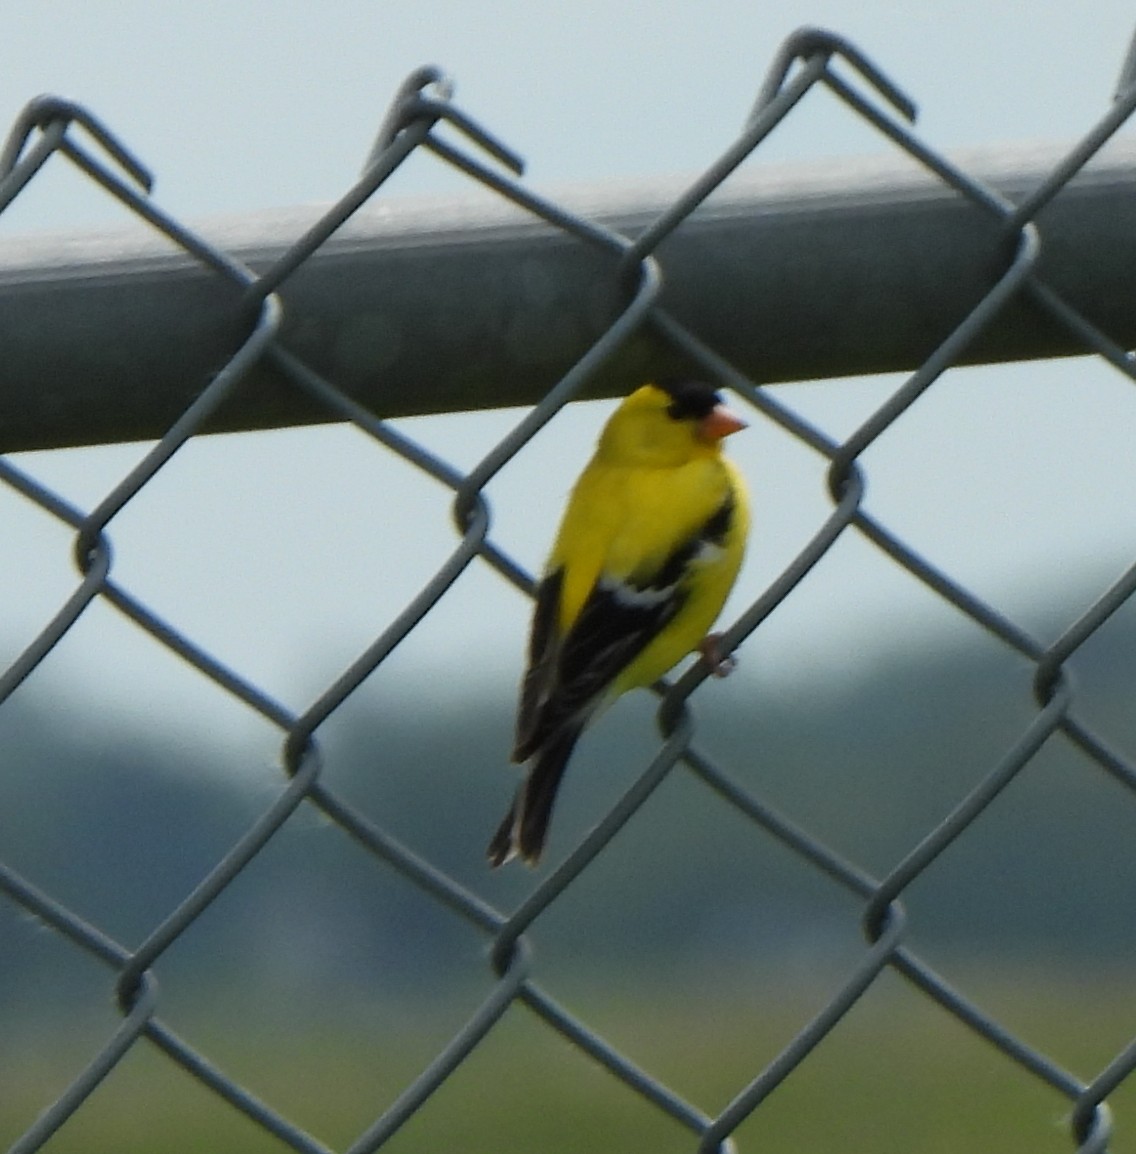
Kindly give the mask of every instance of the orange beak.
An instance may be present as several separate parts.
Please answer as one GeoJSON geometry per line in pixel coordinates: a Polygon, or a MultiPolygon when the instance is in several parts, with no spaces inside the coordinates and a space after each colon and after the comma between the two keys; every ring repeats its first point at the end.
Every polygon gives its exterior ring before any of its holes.
{"type": "Polygon", "coordinates": [[[723,405],[717,405],[710,413],[698,422],[697,436],[703,441],[712,444],[717,443],[722,439],[747,427],[747,423],[723,405]]]}

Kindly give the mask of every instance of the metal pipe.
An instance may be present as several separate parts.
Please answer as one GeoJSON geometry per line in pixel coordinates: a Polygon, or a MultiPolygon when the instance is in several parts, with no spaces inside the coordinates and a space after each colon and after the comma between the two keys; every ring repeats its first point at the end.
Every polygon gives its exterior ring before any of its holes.
{"type": "MultiPolygon", "coordinates": [[[[661,305],[692,332],[759,383],[905,370],[916,367],[1004,273],[1017,241],[996,218],[902,157],[743,170],[662,242],[656,252],[665,277],[661,305]]],[[[533,403],[583,354],[621,308],[627,291],[618,256],[483,196],[462,201],[377,201],[357,214],[281,284],[284,321],[279,342],[381,417],[533,403]]],[[[155,438],[165,432],[246,337],[253,322],[243,288],[174,248],[168,240],[136,229],[90,236],[15,236],[0,243],[0,451],[155,438]]],[[[1125,348],[1136,343],[1136,141],[1116,141],[1040,211],[1040,279],[1125,348]]],[[[333,416],[265,361],[245,380],[209,426],[213,431],[261,428],[330,420],[333,416]]],[[[1023,293],[966,352],[968,363],[1069,355],[1084,351],[1071,334],[1023,293]]],[[[655,180],[569,191],[554,198],[573,213],[635,238],[647,228],[685,188],[685,182],[655,180]]],[[[318,219],[319,209],[294,209],[204,223],[198,234],[255,270],[265,270],[318,219]]],[[[1017,202],[1039,186],[1067,150],[1016,147],[957,156],[961,167],[1017,202]]],[[[592,379],[588,396],[615,395],[649,375],[682,369],[677,354],[647,326],[592,379]]]]}

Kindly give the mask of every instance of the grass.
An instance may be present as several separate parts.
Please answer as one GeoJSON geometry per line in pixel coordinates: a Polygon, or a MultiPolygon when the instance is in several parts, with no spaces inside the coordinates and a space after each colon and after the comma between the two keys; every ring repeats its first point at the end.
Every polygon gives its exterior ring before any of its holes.
{"type": "MultiPolygon", "coordinates": [[[[895,978],[873,991],[738,1129],[738,1149],[797,1154],[952,1154],[987,1150],[1007,1154],[1067,1154],[1075,1148],[1067,1124],[1069,1103],[895,978]]],[[[526,1009],[517,1006],[384,1149],[394,1154],[441,1150],[477,1154],[519,1151],[691,1152],[698,1146],[695,1136],[552,1033],[526,1009]]],[[[181,1027],[189,1039],[268,1103],[334,1149],[344,1149],[390,1104],[462,1020],[454,1008],[365,1007],[339,1021],[243,1020],[238,1006],[181,1027]]],[[[633,982],[632,991],[580,997],[579,1012],[619,1048],[705,1113],[717,1113],[769,1062],[823,1003],[827,991],[746,988],[649,992],[633,982]]],[[[195,1082],[146,1044],[136,1047],[46,1148],[52,1154],[217,1151],[256,1154],[288,1148],[195,1082]]],[[[1126,977],[1048,976],[1014,972],[975,980],[981,1002],[1017,1034],[1084,1079],[1092,1076],[1136,1034],[1136,991],[1126,977]]],[[[0,1145],[12,1142],[97,1048],[99,1035],[77,1025],[0,1042],[0,1145]]],[[[1136,1088],[1122,1088],[1112,1099],[1117,1131],[1112,1154],[1136,1151],[1129,1117],[1136,1119],[1136,1088]]]]}

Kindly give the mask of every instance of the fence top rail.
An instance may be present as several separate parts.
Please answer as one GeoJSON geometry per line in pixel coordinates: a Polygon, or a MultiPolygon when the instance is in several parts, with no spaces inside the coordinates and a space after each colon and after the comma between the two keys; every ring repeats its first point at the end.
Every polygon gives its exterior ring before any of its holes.
{"type": "MultiPolygon", "coordinates": [[[[558,204],[581,229],[576,236],[511,203],[474,196],[410,204],[376,198],[342,226],[279,286],[287,307],[282,343],[380,417],[534,404],[601,333],[626,300],[618,253],[586,241],[597,224],[634,239],[684,187],[681,177],[570,189],[558,204]]],[[[1004,224],[904,154],[822,164],[769,166],[737,173],[660,244],[666,311],[754,379],[766,383],[912,369],[998,277],[1005,248],[1004,224]]],[[[204,223],[182,247],[156,231],[124,230],[72,236],[12,236],[0,248],[0,452],[160,437],[247,333],[244,314],[233,304],[245,287],[226,273],[229,261],[263,273],[318,219],[321,208],[300,206],[204,223]],[[202,261],[194,236],[223,258],[202,261]]],[[[1136,345],[1136,316],[1125,305],[1136,293],[1136,140],[1116,141],[1045,208],[1041,274],[1118,344],[1136,345]],[[1087,248],[1098,256],[1088,274],[1080,256],[1087,248]]],[[[327,412],[284,384],[271,361],[262,362],[208,432],[287,426],[327,420],[327,412]]],[[[1038,311],[1016,302],[964,355],[969,363],[1074,354],[1083,347],[1038,311]]],[[[976,178],[1016,201],[1037,187],[1065,152],[1052,145],[980,150],[959,157],[976,178]]],[[[676,352],[647,328],[590,379],[587,396],[618,396],[649,374],[682,371],[676,352]]]]}

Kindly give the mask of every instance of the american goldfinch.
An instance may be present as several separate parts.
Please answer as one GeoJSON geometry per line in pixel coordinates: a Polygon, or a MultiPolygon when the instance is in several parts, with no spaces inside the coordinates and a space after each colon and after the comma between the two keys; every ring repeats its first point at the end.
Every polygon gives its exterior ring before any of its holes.
{"type": "Polygon", "coordinates": [[[748,528],[748,501],[740,474],[721,452],[721,440],[746,426],[707,383],[683,381],[644,385],[627,397],[606,422],[595,452],[574,486],[535,598],[527,670],[522,680],[513,762],[527,764],[527,775],[486,853],[494,868],[516,856],[535,866],[543,849],[555,795],[571,752],[585,726],[627,690],[651,685],[694,649],[700,649],[716,674],[729,671],[708,631],[723,606],[741,565],[748,528]]]}

